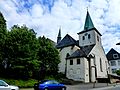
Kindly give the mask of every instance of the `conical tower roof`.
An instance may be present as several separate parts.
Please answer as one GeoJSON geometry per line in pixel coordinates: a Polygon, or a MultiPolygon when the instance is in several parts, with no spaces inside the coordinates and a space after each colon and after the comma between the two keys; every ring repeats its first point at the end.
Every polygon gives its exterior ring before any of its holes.
{"type": "Polygon", "coordinates": [[[58,38],[59,37],[61,37],[61,28],[59,28],[58,38]]]}
{"type": "Polygon", "coordinates": [[[57,43],[59,43],[61,40],[61,28],[59,28],[59,31],[57,39],[57,43]]]}
{"type": "Polygon", "coordinates": [[[90,16],[89,12],[87,10],[87,13],[84,26],[84,30],[88,30],[94,28],[94,25],[90,16]]]}
{"type": "Polygon", "coordinates": [[[102,36],[99,31],[95,28],[91,18],[89,13],[87,9],[86,20],[85,18],[84,30],[78,33],[79,34],[84,33],[89,31],[94,30],[101,36],[102,36]]]}

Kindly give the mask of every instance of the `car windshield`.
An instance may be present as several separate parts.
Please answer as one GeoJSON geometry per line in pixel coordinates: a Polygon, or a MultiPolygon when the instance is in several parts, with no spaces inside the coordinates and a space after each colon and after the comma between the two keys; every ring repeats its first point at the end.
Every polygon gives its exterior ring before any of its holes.
{"type": "Polygon", "coordinates": [[[42,84],[48,81],[49,80],[43,80],[38,83],[42,84]]]}
{"type": "Polygon", "coordinates": [[[39,83],[41,84],[59,84],[59,82],[52,80],[44,80],[39,83]]]}
{"type": "Polygon", "coordinates": [[[0,80],[0,86],[4,86],[9,85],[7,83],[2,80],[0,80]]]}

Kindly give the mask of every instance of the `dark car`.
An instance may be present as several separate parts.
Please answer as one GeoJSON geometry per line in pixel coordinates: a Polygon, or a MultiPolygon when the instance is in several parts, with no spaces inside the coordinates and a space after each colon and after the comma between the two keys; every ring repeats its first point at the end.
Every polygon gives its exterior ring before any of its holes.
{"type": "Polygon", "coordinates": [[[60,83],[54,80],[44,80],[38,83],[34,84],[34,90],[66,90],[66,86],[64,84],[60,84],[60,83]]]}

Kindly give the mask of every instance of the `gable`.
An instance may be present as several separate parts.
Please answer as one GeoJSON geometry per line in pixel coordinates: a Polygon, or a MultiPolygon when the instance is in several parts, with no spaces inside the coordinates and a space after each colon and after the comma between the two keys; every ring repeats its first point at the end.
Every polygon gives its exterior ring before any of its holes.
{"type": "Polygon", "coordinates": [[[106,56],[108,60],[115,60],[120,59],[120,53],[119,53],[115,50],[112,48],[107,54],[106,56]]]}

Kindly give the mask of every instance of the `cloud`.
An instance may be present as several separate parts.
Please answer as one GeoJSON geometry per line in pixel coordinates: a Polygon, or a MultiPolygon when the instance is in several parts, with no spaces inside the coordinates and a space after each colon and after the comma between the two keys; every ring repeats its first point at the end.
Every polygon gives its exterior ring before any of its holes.
{"type": "Polygon", "coordinates": [[[73,38],[75,38],[77,41],[78,37],[77,33],[83,30],[85,18],[86,16],[87,6],[89,11],[89,12],[94,24],[94,25],[102,35],[102,43],[105,50],[107,52],[112,48],[114,48],[119,51],[120,51],[119,46],[116,46],[116,43],[120,42],[120,31],[119,33],[120,25],[119,23],[120,19],[120,7],[119,9],[120,1],[118,0],[0,0],[0,10],[3,14],[7,22],[8,29],[12,27],[13,25],[17,24],[21,25],[25,24],[29,27],[34,29],[37,34],[37,36],[43,36],[43,35],[55,41],[56,41],[58,33],[59,28],[61,27],[62,31],[62,36],[63,38],[66,34],[70,34],[73,38]]]}

